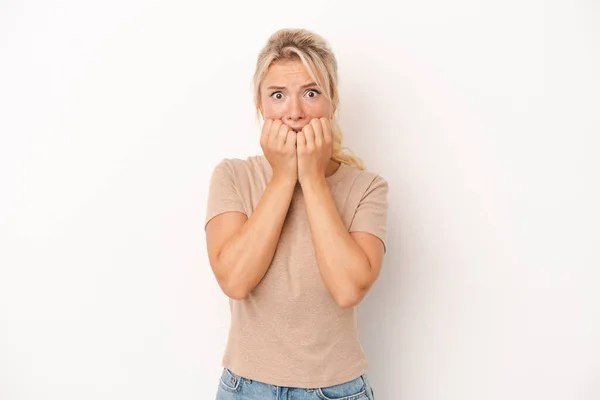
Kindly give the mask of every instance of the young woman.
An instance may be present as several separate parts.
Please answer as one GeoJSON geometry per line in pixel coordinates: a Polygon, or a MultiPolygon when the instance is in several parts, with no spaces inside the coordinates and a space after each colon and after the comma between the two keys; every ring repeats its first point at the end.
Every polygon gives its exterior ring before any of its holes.
{"type": "Polygon", "coordinates": [[[206,220],[206,237],[210,264],[220,288],[230,298],[231,324],[217,395],[217,400],[236,399],[345,400],[374,399],[367,374],[368,362],[359,340],[356,316],[356,307],[379,275],[385,250],[388,183],[381,176],[365,170],[361,159],[342,151],[342,136],[337,117],[339,101],[337,82],[337,63],[329,44],[317,34],[301,29],[286,29],[275,32],[259,54],[254,77],[255,107],[264,121],[260,142],[264,154],[243,159],[225,158],[215,167],[210,184],[206,220]]]}

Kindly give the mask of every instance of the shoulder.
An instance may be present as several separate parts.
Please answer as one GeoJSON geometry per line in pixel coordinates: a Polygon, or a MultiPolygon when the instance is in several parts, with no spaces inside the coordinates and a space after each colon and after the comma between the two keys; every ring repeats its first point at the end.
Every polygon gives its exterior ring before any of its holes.
{"type": "Polygon", "coordinates": [[[213,173],[213,180],[227,180],[231,182],[235,185],[249,186],[253,186],[257,185],[261,182],[267,181],[272,171],[269,163],[263,155],[253,155],[244,159],[238,158],[224,158],[220,160],[214,168],[213,173]]]}
{"type": "Polygon", "coordinates": [[[346,184],[351,186],[353,191],[354,190],[360,191],[364,193],[371,189],[378,189],[387,191],[389,186],[388,181],[379,173],[366,169],[362,170],[354,166],[346,165],[348,172],[344,181],[346,184]]]}
{"type": "Polygon", "coordinates": [[[236,174],[241,173],[263,173],[268,165],[268,163],[263,155],[253,155],[255,156],[250,156],[245,159],[237,158],[223,158],[216,164],[215,169],[222,170],[227,170],[228,172],[236,174]]]}

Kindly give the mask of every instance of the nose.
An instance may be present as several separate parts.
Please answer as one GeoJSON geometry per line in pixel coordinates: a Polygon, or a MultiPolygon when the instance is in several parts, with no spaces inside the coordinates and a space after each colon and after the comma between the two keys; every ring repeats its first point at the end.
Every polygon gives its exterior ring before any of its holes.
{"type": "Polygon", "coordinates": [[[286,110],[286,121],[293,122],[297,124],[298,121],[305,119],[305,112],[301,101],[293,97],[291,97],[288,103],[288,106],[286,110]]]}

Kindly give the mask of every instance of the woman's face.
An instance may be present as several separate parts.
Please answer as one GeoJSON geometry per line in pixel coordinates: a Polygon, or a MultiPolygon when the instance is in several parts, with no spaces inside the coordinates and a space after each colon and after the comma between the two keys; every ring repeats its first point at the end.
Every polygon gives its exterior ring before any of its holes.
{"type": "Polygon", "coordinates": [[[284,124],[297,131],[301,130],[311,119],[324,117],[331,119],[332,113],[330,102],[310,76],[300,60],[286,60],[284,61],[277,61],[271,64],[263,81],[260,86],[261,100],[260,110],[264,119],[281,119],[284,124]]]}

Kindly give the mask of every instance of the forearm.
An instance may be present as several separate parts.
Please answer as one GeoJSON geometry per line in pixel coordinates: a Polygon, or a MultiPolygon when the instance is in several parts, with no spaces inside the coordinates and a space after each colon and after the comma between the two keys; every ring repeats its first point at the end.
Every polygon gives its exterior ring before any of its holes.
{"type": "Polygon", "coordinates": [[[218,256],[219,264],[227,267],[227,285],[233,293],[239,293],[240,297],[244,297],[261,281],[272,261],[289,207],[295,186],[295,182],[284,178],[274,177],[268,184],[266,189],[258,203],[256,208],[250,217],[245,223],[240,231],[227,241],[218,256]]]}
{"type": "Polygon", "coordinates": [[[308,218],[313,242],[319,267],[325,284],[336,301],[340,304],[351,303],[359,294],[369,280],[370,266],[369,261],[365,253],[350,235],[340,216],[330,191],[324,179],[302,184],[308,218]]]}

